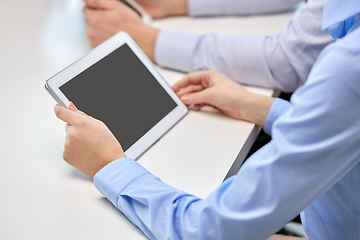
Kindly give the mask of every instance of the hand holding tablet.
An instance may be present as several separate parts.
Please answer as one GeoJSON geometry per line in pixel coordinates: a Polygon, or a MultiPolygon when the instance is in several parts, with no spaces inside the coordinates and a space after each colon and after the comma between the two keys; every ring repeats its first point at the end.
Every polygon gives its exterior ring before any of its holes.
{"type": "Polygon", "coordinates": [[[104,122],[120,143],[127,156],[131,158],[136,159],[187,114],[188,110],[171,88],[161,76],[152,63],[130,37],[125,32],[120,32],[97,47],[85,56],[45,82],[46,88],[59,104],[65,107],[69,106],[71,100],[82,111],[91,116],[104,122]]]}
{"type": "Polygon", "coordinates": [[[68,109],[56,104],[54,111],[57,117],[67,123],[66,128],[65,148],[63,153],[63,157],[65,161],[87,175],[92,177],[101,169],[109,163],[113,161],[126,156],[117,140],[104,123],[88,116],[84,113],[76,109],[76,107],[71,102],[68,109]]]}

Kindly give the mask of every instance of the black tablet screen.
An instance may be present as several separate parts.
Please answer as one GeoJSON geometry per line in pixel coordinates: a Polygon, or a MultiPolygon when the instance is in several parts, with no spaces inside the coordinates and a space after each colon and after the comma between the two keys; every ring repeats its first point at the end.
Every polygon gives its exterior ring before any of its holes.
{"type": "Polygon", "coordinates": [[[119,48],[60,87],[60,89],[68,99],[74,103],[77,108],[91,116],[104,122],[109,128],[121,144],[124,151],[125,151],[138,140],[157,123],[165,116],[174,109],[177,105],[143,64],[132,51],[126,43],[119,48]]]}

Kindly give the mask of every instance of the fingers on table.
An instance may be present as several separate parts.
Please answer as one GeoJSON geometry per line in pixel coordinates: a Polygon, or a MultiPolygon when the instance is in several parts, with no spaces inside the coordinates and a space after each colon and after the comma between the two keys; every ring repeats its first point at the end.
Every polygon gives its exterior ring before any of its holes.
{"type": "MultiPolygon", "coordinates": [[[[190,85],[203,85],[205,79],[206,81],[210,76],[210,72],[208,71],[203,71],[201,72],[197,72],[186,75],[186,76],[176,83],[172,87],[175,92],[178,92],[180,89],[188,87],[190,85]]],[[[208,86],[202,86],[206,88],[208,86]]]]}

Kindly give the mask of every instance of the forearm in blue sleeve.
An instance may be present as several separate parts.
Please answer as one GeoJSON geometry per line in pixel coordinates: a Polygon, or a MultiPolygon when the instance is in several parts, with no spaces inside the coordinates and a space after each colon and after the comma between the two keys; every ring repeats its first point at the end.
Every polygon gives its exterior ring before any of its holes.
{"type": "MultiPolygon", "coordinates": [[[[256,233],[257,230],[249,223],[263,214],[261,211],[257,213],[244,210],[240,211],[234,204],[240,196],[234,192],[229,188],[234,188],[239,183],[234,183],[235,178],[230,178],[206,199],[201,199],[174,188],[164,183],[157,177],[149,173],[145,170],[137,163],[131,159],[123,158],[107,165],[95,175],[94,182],[96,187],[120,210],[137,226],[143,231],[145,235],[151,239],[256,239],[265,238],[271,234],[267,231],[263,231],[256,233]]],[[[268,224],[272,225],[270,229],[274,229],[274,225],[268,224]]],[[[276,223],[277,226],[283,223],[276,223]]]]}
{"type": "Polygon", "coordinates": [[[142,176],[146,174],[150,174],[147,170],[133,160],[128,158],[122,158],[108,164],[99,171],[94,177],[94,183],[96,188],[105,196],[116,206],[117,206],[119,194],[123,189],[133,181],[142,176]]]}

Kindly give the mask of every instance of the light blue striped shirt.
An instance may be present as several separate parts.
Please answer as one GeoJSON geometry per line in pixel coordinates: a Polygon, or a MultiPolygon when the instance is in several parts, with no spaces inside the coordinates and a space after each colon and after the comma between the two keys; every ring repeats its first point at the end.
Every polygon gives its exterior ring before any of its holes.
{"type": "MultiPolygon", "coordinates": [[[[169,186],[131,159],[121,158],[107,165],[95,175],[94,182],[99,191],[103,194],[151,239],[265,239],[277,231],[300,212],[304,227],[310,239],[338,239],[345,240],[360,239],[360,86],[360,18],[358,14],[352,21],[352,26],[345,37],[331,44],[322,51],[311,71],[305,84],[296,91],[288,105],[284,104],[284,110],[276,112],[276,107],[272,106],[267,120],[273,137],[272,141],[250,157],[235,176],[228,179],[204,200],[169,186]]],[[[340,2],[357,1],[360,5],[360,0],[341,0],[340,2]]],[[[330,16],[343,13],[334,11],[330,16]]],[[[334,32],[340,31],[338,26],[334,32]]]]}

